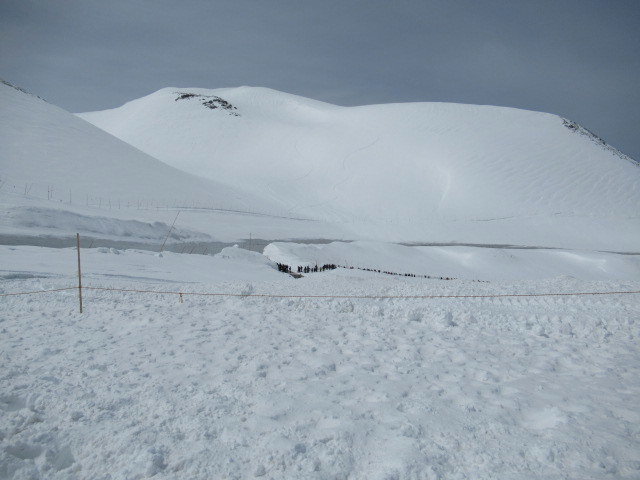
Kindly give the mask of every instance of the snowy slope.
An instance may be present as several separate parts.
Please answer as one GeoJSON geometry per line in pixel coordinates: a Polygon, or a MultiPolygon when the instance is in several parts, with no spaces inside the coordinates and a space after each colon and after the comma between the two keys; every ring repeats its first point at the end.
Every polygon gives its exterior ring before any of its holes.
{"type": "Polygon", "coordinates": [[[140,149],[178,168],[256,192],[289,205],[291,213],[360,225],[352,228],[366,238],[424,241],[446,240],[533,244],[540,242],[548,246],[630,247],[640,239],[640,169],[637,164],[574,123],[553,115],[500,107],[431,103],[378,105],[344,108],[262,88],[243,87],[230,89],[167,88],[109,111],[79,114],[83,118],[140,149]],[[584,232],[606,230],[605,237],[587,246],[584,232]]]}
{"type": "MultiPolygon", "coordinates": [[[[485,283],[398,278],[342,268],[297,279],[279,273],[258,255],[230,248],[217,257],[171,254],[161,257],[143,252],[83,251],[86,268],[85,286],[187,292],[225,292],[244,296],[186,296],[181,304],[178,295],[84,290],[84,314],[78,314],[77,290],[1,298],[0,307],[0,478],[57,480],[153,478],[157,480],[231,478],[394,480],[436,479],[637,479],[640,471],[640,357],[640,295],[477,298],[287,298],[245,297],[249,294],[391,296],[432,295],[498,295],[507,293],[639,291],[639,281],[582,281],[567,279],[485,283]]],[[[74,287],[75,250],[0,246],[0,293],[74,287]]]]}
{"type": "Polygon", "coordinates": [[[27,198],[42,198],[55,201],[47,206],[56,209],[87,205],[118,208],[135,206],[154,207],[158,206],[203,205],[234,209],[254,208],[259,205],[266,209],[275,207],[268,202],[238,188],[229,187],[213,180],[206,180],[173,168],[142,152],[73,115],[40,99],[5,83],[0,83],[0,194],[14,194],[13,198],[3,197],[3,201],[20,207],[29,204],[27,198]]]}

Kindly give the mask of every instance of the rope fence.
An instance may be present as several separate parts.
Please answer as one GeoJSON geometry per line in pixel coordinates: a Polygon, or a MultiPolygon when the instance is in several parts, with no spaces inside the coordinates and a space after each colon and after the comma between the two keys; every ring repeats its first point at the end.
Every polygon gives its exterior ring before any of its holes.
{"type": "MultiPolygon", "coordinates": [[[[458,299],[465,298],[469,299],[478,298],[552,297],[575,296],[623,295],[634,294],[640,294],[640,290],[636,291],[565,292],[525,293],[481,294],[466,294],[420,295],[373,295],[307,294],[302,295],[261,293],[196,292],[152,290],[83,286],[81,279],[80,256],[80,237],[77,233],[77,250],[78,286],[32,291],[5,293],[0,293],[0,297],[31,295],[74,290],[78,290],[80,313],[82,313],[82,290],[89,290],[107,292],[137,293],[150,294],[177,295],[182,304],[184,296],[246,297],[303,299],[304,298],[327,299],[449,299],[454,298],[458,299]]],[[[401,275],[395,273],[378,271],[378,273],[401,275]]],[[[361,270],[376,271],[371,269],[357,268],[361,270]]],[[[448,280],[452,278],[446,277],[439,277],[448,280]]],[[[344,268],[353,269],[353,267],[341,267],[344,268]]],[[[291,271],[290,267],[282,265],[288,267],[287,271],[291,271]]]]}
{"type": "Polygon", "coordinates": [[[137,293],[185,296],[245,297],[274,298],[304,298],[345,299],[429,299],[452,298],[496,298],[519,297],[543,297],[617,295],[640,294],[640,290],[636,291],[610,291],[588,292],[560,292],[493,294],[433,295],[350,295],[328,294],[324,295],[312,294],[295,295],[289,294],[249,293],[207,292],[198,292],[155,290],[131,289],[85,286],[80,287],[76,286],[54,289],[22,292],[6,293],[0,293],[0,297],[38,294],[72,290],[87,290],[132,293],[137,293]]]}
{"type": "Polygon", "coordinates": [[[63,291],[68,290],[76,290],[78,289],[77,285],[76,287],[68,287],[64,288],[52,289],[32,291],[23,292],[5,293],[0,294],[1,297],[11,296],[15,296],[28,295],[46,293],[63,291]]]}

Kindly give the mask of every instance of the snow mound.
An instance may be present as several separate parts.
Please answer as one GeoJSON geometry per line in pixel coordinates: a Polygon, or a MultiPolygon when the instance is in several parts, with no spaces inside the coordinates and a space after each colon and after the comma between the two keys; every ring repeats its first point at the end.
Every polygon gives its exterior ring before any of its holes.
{"type": "Polygon", "coordinates": [[[276,268],[276,264],[265,256],[259,253],[240,248],[236,244],[235,246],[222,248],[222,251],[215,255],[216,258],[235,260],[257,265],[266,265],[273,268],[276,268]]]}

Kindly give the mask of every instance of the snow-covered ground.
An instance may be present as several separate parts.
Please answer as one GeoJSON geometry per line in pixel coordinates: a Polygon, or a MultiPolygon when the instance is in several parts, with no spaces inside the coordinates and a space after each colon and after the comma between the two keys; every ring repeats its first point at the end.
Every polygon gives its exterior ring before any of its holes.
{"type": "MultiPolygon", "coordinates": [[[[438,281],[340,269],[296,279],[276,271],[272,262],[258,254],[230,247],[216,257],[98,249],[83,250],[84,285],[185,292],[225,292],[244,296],[185,296],[181,304],[177,295],[84,290],[84,314],[77,313],[77,290],[0,298],[0,477],[4,479],[268,478],[349,479],[566,479],[639,478],[640,474],[640,363],[640,295],[423,299],[397,298],[266,298],[246,294],[315,295],[481,295],[540,292],[639,291],[640,280],[589,280],[566,277],[481,283],[468,280],[438,281]]],[[[0,293],[75,286],[75,250],[4,246],[0,248],[0,293]]]]}
{"type": "Polygon", "coordinates": [[[640,294],[640,278],[640,166],[577,125],[553,115],[504,108],[445,104],[412,104],[343,108],[264,89],[165,89],[111,111],[75,116],[1,81],[0,86],[0,295],[0,479],[280,478],[339,479],[561,479],[640,478],[640,294]],[[82,238],[84,314],[77,313],[76,250],[27,245],[69,246],[78,231],[82,238]],[[296,266],[330,263],[355,267],[309,274],[300,279],[278,272],[274,261],[296,266]],[[229,246],[216,255],[157,254],[167,235],[170,250],[213,253],[234,242],[264,251],[264,255],[229,246]],[[611,295],[507,296],[572,292],[619,292],[611,295]],[[361,269],[389,271],[418,277],[381,274],[361,269]],[[59,290],[22,296],[7,293],[59,290]]]}

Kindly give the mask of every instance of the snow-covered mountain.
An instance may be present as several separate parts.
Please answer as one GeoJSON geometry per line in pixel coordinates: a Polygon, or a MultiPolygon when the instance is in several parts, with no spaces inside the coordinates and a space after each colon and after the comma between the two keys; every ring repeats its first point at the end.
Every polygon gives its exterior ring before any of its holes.
{"type": "MultiPolygon", "coordinates": [[[[6,82],[0,82],[0,225],[0,236],[11,242],[33,242],[34,237],[68,238],[76,232],[96,238],[152,243],[159,248],[178,210],[183,211],[174,233],[183,240],[214,239],[230,242],[250,235],[283,239],[300,232],[299,221],[269,216],[286,214],[285,207],[252,192],[211,179],[206,179],[169,166],[72,114],[6,82]]],[[[317,223],[303,222],[307,229],[302,236],[318,239],[327,228],[317,223]]],[[[326,234],[336,236],[335,231],[326,234]]]]}
{"type": "Polygon", "coordinates": [[[211,179],[204,179],[169,166],[68,112],[3,81],[0,86],[0,176],[3,192],[25,197],[31,196],[42,197],[67,205],[96,205],[99,201],[104,209],[111,200],[114,207],[117,202],[153,206],[203,204],[239,208],[269,203],[238,188],[231,187],[211,179]]]}
{"type": "Polygon", "coordinates": [[[0,84],[0,200],[8,211],[0,220],[3,231],[18,234],[43,228],[52,236],[61,225],[63,230],[117,236],[161,237],[178,209],[183,210],[178,227],[228,242],[252,236],[266,240],[298,239],[371,240],[398,242],[536,246],[590,250],[635,251],[640,243],[640,169],[638,164],[574,123],[552,115],[497,107],[428,103],[340,107],[263,88],[243,88],[215,90],[168,88],[108,111],[74,115],[7,84],[0,84]],[[229,209],[261,215],[232,214],[229,209]],[[121,224],[139,220],[147,225],[121,224]]]}
{"type": "Polygon", "coordinates": [[[166,88],[112,110],[80,114],[84,119],[170,165],[236,187],[242,187],[288,205],[292,213],[333,221],[379,223],[376,227],[360,230],[366,236],[382,225],[397,225],[394,230],[407,232],[406,239],[427,241],[435,237],[439,240],[471,240],[529,244],[570,245],[578,229],[580,237],[587,231],[606,230],[615,237],[628,236],[640,222],[640,166],[578,125],[555,115],[500,107],[436,103],[391,104],[354,107],[340,107],[263,88],[242,87],[229,89],[166,88]],[[544,237],[536,239],[536,230],[544,230],[544,237]],[[467,226],[463,229],[451,226],[462,222],[467,226]]]}

